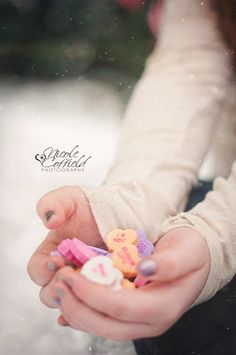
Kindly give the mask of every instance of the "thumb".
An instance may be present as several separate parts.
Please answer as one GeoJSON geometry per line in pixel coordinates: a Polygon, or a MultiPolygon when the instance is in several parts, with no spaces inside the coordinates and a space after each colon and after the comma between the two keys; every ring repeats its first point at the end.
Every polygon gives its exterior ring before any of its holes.
{"type": "Polygon", "coordinates": [[[78,188],[71,186],[73,187],[67,186],[69,187],[64,187],[56,189],[47,193],[38,201],[36,209],[39,216],[42,220],[45,225],[48,229],[56,229],[63,225],[66,220],[71,216],[72,216],[75,211],[76,207],[75,198],[78,194],[78,188]]]}
{"type": "Polygon", "coordinates": [[[175,229],[169,232],[158,242],[152,255],[152,256],[142,259],[137,266],[137,274],[148,280],[169,281],[177,279],[201,268],[209,259],[209,252],[205,241],[201,234],[193,228],[186,227],[175,229]]]}

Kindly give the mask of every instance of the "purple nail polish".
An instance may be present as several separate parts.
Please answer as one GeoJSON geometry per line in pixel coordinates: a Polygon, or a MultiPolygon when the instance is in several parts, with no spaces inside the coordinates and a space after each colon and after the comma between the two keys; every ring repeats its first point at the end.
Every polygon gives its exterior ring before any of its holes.
{"type": "Polygon", "coordinates": [[[142,260],[138,265],[138,269],[142,275],[147,277],[155,274],[157,270],[157,264],[155,260],[153,259],[145,259],[147,260],[142,260]]]}
{"type": "Polygon", "coordinates": [[[60,298],[60,299],[64,297],[64,291],[60,288],[55,288],[56,295],[60,298]]]}
{"type": "Polygon", "coordinates": [[[60,305],[60,298],[59,297],[55,297],[54,299],[53,297],[53,301],[58,305],[60,305]]]}
{"type": "Polygon", "coordinates": [[[58,267],[53,261],[49,261],[47,265],[49,271],[55,271],[59,268],[58,267]]]}
{"type": "Polygon", "coordinates": [[[44,216],[45,221],[48,222],[50,219],[55,213],[53,210],[50,210],[46,212],[44,216]]]}

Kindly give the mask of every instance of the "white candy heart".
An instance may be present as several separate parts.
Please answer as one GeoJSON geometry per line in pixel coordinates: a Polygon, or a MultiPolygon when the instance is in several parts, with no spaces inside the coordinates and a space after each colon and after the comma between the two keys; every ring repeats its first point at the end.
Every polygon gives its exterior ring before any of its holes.
{"type": "Polygon", "coordinates": [[[95,282],[102,285],[108,285],[112,286],[116,284],[117,283],[117,279],[121,277],[118,274],[119,270],[115,268],[114,267],[111,259],[105,256],[96,256],[86,262],[81,269],[80,273],[84,276],[91,281],[95,282]]]}
{"type": "Polygon", "coordinates": [[[122,287],[121,283],[124,277],[123,273],[121,271],[114,267],[115,273],[116,273],[116,277],[117,277],[113,286],[112,285],[112,289],[116,291],[122,289],[122,287]]]}

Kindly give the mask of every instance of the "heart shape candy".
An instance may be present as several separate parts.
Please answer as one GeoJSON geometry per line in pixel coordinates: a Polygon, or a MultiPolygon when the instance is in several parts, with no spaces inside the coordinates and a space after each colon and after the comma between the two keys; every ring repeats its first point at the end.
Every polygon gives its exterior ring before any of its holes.
{"type": "Polygon", "coordinates": [[[106,240],[109,251],[113,251],[121,247],[122,246],[130,244],[136,245],[138,241],[138,239],[137,235],[135,231],[131,229],[124,230],[120,229],[118,229],[111,231],[107,236],[107,240],[106,240]]]}
{"type": "Polygon", "coordinates": [[[134,285],[137,287],[141,287],[147,284],[149,281],[140,275],[138,275],[134,280],[134,285]]]}
{"type": "Polygon", "coordinates": [[[115,286],[117,282],[118,277],[120,276],[117,269],[114,267],[111,259],[105,256],[96,256],[86,262],[81,269],[80,274],[87,278],[89,280],[96,283],[103,285],[115,286]]]}
{"type": "Polygon", "coordinates": [[[77,259],[72,252],[71,249],[72,240],[70,239],[65,239],[58,245],[57,250],[57,251],[69,261],[70,261],[77,266],[81,266],[82,263],[78,260],[77,259]]]}
{"type": "Polygon", "coordinates": [[[91,246],[89,247],[98,255],[108,256],[109,252],[106,250],[99,248],[91,246]]]}
{"type": "Polygon", "coordinates": [[[123,286],[121,287],[133,289],[135,288],[135,286],[134,282],[132,282],[129,280],[124,278],[121,284],[123,286]]]}
{"type": "Polygon", "coordinates": [[[73,238],[70,245],[70,250],[75,258],[76,258],[77,262],[83,265],[85,263],[90,259],[98,255],[92,250],[92,248],[80,240],[76,238],[73,238]]]}
{"type": "Polygon", "coordinates": [[[122,289],[122,282],[124,278],[124,276],[122,272],[114,267],[113,267],[115,271],[116,275],[116,279],[112,287],[112,289],[116,291],[122,289]]]}
{"type": "Polygon", "coordinates": [[[122,271],[125,276],[129,278],[130,277],[136,276],[136,266],[140,259],[137,248],[135,245],[130,244],[128,245],[124,245],[118,249],[117,249],[113,252],[111,256],[114,266],[118,268],[121,272],[122,271]]]}
{"type": "Polygon", "coordinates": [[[143,258],[144,257],[148,256],[152,254],[154,250],[154,247],[150,240],[148,240],[144,232],[140,230],[136,230],[136,231],[138,238],[138,243],[137,245],[139,256],[143,258]]]}

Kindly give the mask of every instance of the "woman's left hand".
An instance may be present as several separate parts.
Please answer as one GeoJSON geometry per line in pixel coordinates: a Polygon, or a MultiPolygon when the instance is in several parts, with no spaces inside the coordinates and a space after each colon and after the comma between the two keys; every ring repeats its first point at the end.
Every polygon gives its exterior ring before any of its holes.
{"type": "MultiPolygon", "coordinates": [[[[206,282],[210,267],[210,256],[205,240],[199,232],[189,227],[185,227],[172,230],[162,237],[157,244],[153,256],[146,258],[153,261],[153,265],[156,266],[156,272],[147,279],[153,281],[145,286],[135,289],[123,288],[117,292],[107,287],[96,284],[89,281],[69,267],[65,267],[58,271],[53,280],[46,286],[41,289],[41,298],[44,303],[50,304],[56,301],[62,314],[57,321],[62,325],[67,324],[76,329],[114,340],[128,340],[161,335],[175,323],[189,308],[200,293],[206,282]]],[[[144,258],[138,270],[145,270],[144,258]]]]}

